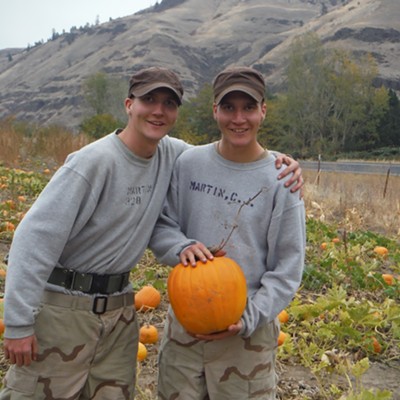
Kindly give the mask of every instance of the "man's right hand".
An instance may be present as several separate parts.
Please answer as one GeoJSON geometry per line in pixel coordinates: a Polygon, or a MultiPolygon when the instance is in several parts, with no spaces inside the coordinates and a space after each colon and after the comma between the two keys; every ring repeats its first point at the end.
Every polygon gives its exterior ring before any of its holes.
{"type": "Polygon", "coordinates": [[[196,242],[196,243],[189,246],[184,249],[180,254],[180,262],[185,266],[191,265],[192,267],[196,267],[198,261],[205,263],[209,260],[213,260],[214,257],[220,257],[225,256],[226,252],[222,249],[208,248],[204,244],[200,242],[196,242]]]}
{"type": "Polygon", "coordinates": [[[201,262],[206,264],[207,260],[212,260],[214,257],[212,253],[204,244],[200,242],[196,242],[196,243],[189,246],[184,249],[180,254],[180,259],[181,263],[185,266],[191,265],[192,267],[196,267],[197,261],[201,261],[201,262]]]}
{"type": "Polygon", "coordinates": [[[23,366],[29,366],[32,361],[36,360],[38,348],[36,336],[32,335],[27,337],[18,339],[14,339],[4,338],[4,357],[8,360],[10,364],[15,364],[20,367],[23,366]]]}

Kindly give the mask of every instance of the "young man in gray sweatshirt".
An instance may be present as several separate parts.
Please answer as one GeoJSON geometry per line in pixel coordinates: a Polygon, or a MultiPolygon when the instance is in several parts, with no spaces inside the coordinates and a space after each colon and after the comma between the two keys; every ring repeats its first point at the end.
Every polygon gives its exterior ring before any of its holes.
{"type": "Polygon", "coordinates": [[[213,258],[209,250],[225,243],[223,251],[240,265],[246,277],[248,294],[247,305],[241,319],[222,332],[206,335],[190,335],[178,321],[170,307],[160,348],[158,396],[163,399],[220,400],[275,399],[277,383],[275,365],[279,327],[277,316],[291,301],[301,282],[305,251],[305,215],[304,204],[297,194],[292,193],[284,188],[284,182],[277,179],[279,172],[275,167],[276,156],[258,144],[257,137],[259,128],[266,115],[266,105],[264,101],[265,85],[263,76],[253,68],[239,67],[222,71],[214,81],[214,101],[213,112],[222,136],[218,142],[189,149],[180,156],[176,163],[166,204],[154,231],[150,246],[160,261],[172,266],[180,262],[201,268],[203,263],[195,261],[213,258]]]}
{"type": "MultiPolygon", "coordinates": [[[[129,281],[129,273],[143,255],[165,198],[175,160],[189,145],[167,135],[174,126],[183,94],[183,88],[176,74],[166,68],[145,68],[132,76],[125,104],[128,122],[125,128],[116,131],[70,155],[64,164],[55,174],[17,228],[10,250],[5,295],[5,321],[4,356],[12,365],[6,375],[0,399],[33,399],[56,398],[117,400],[133,398],[136,378],[136,358],[138,342],[138,325],[133,304],[132,286],[129,281]]],[[[293,162],[288,172],[297,169],[294,181],[299,177],[298,163],[293,162]]],[[[301,177],[296,187],[301,186],[301,177]]]]}

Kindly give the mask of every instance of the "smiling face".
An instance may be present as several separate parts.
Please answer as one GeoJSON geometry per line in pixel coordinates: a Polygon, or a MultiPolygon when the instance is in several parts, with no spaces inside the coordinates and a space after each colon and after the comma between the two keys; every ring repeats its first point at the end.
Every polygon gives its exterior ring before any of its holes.
{"type": "Polygon", "coordinates": [[[170,132],[174,126],[178,115],[178,101],[175,94],[170,90],[165,88],[161,88],[152,91],[138,98],[131,98],[126,100],[126,105],[129,118],[129,123],[136,135],[138,139],[145,141],[153,141],[157,142],[170,132]]]}
{"type": "Polygon", "coordinates": [[[265,103],[259,103],[250,96],[242,92],[235,91],[226,94],[218,105],[214,104],[213,108],[214,116],[222,135],[221,143],[227,149],[231,149],[231,151],[246,151],[257,150],[259,147],[257,143],[257,134],[266,114],[266,107],[265,103]]]}

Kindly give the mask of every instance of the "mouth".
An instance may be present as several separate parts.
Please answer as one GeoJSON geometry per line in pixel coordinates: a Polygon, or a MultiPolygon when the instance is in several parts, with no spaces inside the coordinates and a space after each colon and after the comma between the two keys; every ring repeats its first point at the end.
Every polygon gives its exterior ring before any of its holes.
{"type": "Polygon", "coordinates": [[[148,121],[148,123],[154,126],[160,127],[166,125],[162,122],[158,121],[148,121]]]}
{"type": "Polygon", "coordinates": [[[229,130],[231,130],[231,132],[233,132],[235,134],[242,134],[247,132],[247,129],[245,128],[239,128],[241,129],[235,128],[237,129],[233,128],[229,130]]]}

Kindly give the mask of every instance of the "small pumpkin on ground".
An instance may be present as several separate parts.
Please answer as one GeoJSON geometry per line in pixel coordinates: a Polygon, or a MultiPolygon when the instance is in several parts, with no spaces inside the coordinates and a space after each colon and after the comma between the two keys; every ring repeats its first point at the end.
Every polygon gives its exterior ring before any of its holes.
{"type": "Polygon", "coordinates": [[[153,344],[157,342],[158,340],[158,332],[157,328],[153,325],[149,324],[145,324],[140,328],[139,333],[139,341],[144,344],[153,344]]]}
{"type": "Polygon", "coordinates": [[[372,345],[375,353],[381,353],[382,349],[382,347],[378,340],[373,335],[372,340],[372,345]]]}
{"type": "Polygon", "coordinates": [[[143,361],[147,356],[147,350],[146,346],[142,343],[140,342],[138,343],[138,347],[137,360],[139,361],[143,361]]]}
{"type": "Polygon", "coordinates": [[[279,318],[280,323],[287,323],[289,319],[289,315],[287,311],[286,310],[282,310],[278,315],[278,320],[279,318]]]}
{"type": "Polygon", "coordinates": [[[386,247],[382,246],[376,246],[373,251],[377,254],[381,256],[387,256],[388,252],[388,249],[386,247]]]}
{"type": "Polygon", "coordinates": [[[285,332],[281,331],[279,332],[278,341],[278,346],[281,346],[285,341],[287,337],[287,334],[285,332]]]}
{"type": "Polygon", "coordinates": [[[395,280],[394,276],[391,274],[382,274],[382,276],[383,280],[387,283],[386,284],[390,285],[390,286],[394,284],[394,280],[395,280]]]}
{"type": "Polygon", "coordinates": [[[135,295],[135,309],[138,311],[145,311],[156,308],[160,304],[161,300],[161,295],[159,291],[152,286],[148,285],[141,288],[135,295]]]}

